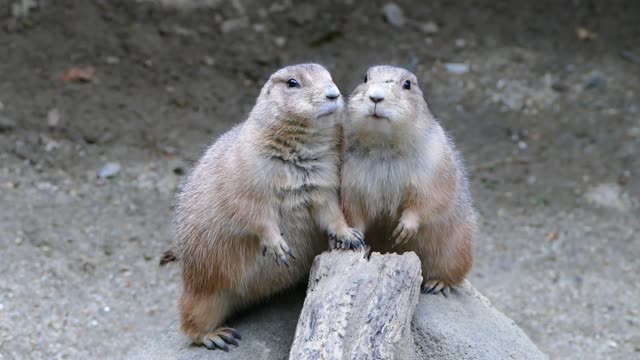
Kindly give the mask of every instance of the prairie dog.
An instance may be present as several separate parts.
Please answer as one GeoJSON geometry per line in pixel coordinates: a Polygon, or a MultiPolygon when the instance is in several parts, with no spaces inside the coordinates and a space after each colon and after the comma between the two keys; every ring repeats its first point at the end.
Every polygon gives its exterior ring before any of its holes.
{"type": "Polygon", "coordinates": [[[472,264],[472,240],[476,226],[476,218],[463,165],[454,145],[430,111],[420,89],[415,75],[404,69],[388,66],[377,66],[369,69],[363,83],[354,90],[348,102],[348,119],[345,125],[345,149],[341,193],[343,208],[349,224],[365,234],[365,241],[376,251],[413,251],[421,258],[423,274],[423,292],[448,294],[451,287],[462,283],[472,264]]]}
{"type": "Polygon", "coordinates": [[[181,262],[184,288],[179,304],[182,331],[198,344],[227,351],[229,344],[237,345],[238,333],[232,329],[219,326],[233,312],[279,291],[302,279],[309,271],[314,257],[327,248],[328,234],[334,247],[358,248],[363,246],[362,234],[347,226],[339,202],[339,166],[340,118],[344,106],[340,93],[327,70],[318,64],[302,64],[283,68],[274,73],[262,88],[255,105],[247,119],[223,135],[212,144],[194,167],[177,198],[174,223],[178,243],[174,256],[181,262]]]}

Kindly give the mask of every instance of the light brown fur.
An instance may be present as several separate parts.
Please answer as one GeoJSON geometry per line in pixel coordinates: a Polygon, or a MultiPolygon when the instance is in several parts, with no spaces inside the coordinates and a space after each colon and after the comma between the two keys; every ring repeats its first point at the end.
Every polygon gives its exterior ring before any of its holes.
{"type": "Polygon", "coordinates": [[[421,258],[423,269],[424,291],[448,293],[450,287],[461,283],[472,266],[472,243],[476,222],[464,167],[451,141],[429,110],[413,74],[403,69],[387,66],[378,66],[369,69],[365,83],[358,86],[351,95],[348,107],[348,119],[345,124],[345,149],[341,193],[343,208],[349,224],[359,230],[365,232],[365,241],[376,251],[414,251],[421,258]],[[403,87],[409,80],[409,90],[403,87]]]}
{"type": "Polygon", "coordinates": [[[343,104],[329,73],[316,63],[285,67],[274,73],[263,87],[256,103],[247,120],[225,134],[212,144],[189,175],[178,197],[174,221],[178,244],[174,253],[165,254],[165,263],[175,257],[182,262],[184,290],[179,303],[182,330],[196,343],[201,343],[210,348],[225,348],[233,330],[218,327],[232,312],[275,293],[301,280],[309,271],[313,258],[327,247],[328,233],[335,241],[353,245],[362,235],[347,226],[339,202],[339,125],[343,104]],[[291,87],[289,79],[295,79],[299,86],[291,87]]]}

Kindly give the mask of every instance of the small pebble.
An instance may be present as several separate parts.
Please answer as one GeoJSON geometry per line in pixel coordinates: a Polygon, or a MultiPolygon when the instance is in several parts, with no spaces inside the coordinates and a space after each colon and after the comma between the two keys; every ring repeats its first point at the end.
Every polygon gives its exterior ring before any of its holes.
{"type": "Polygon", "coordinates": [[[628,170],[624,170],[620,176],[618,178],[618,182],[620,185],[624,185],[628,184],[631,179],[631,172],[628,170]]]}
{"type": "Polygon", "coordinates": [[[16,126],[16,122],[13,120],[6,117],[0,115],[0,133],[5,132],[6,132],[13,130],[16,126]]]}
{"type": "Polygon", "coordinates": [[[115,162],[109,162],[104,165],[100,168],[98,172],[98,176],[101,178],[110,178],[115,176],[119,173],[121,169],[121,165],[119,163],[115,162]]]}
{"type": "Polygon", "coordinates": [[[24,0],[20,1],[17,1],[12,4],[11,9],[11,14],[13,18],[23,18],[28,16],[32,9],[38,7],[38,3],[34,0],[24,0]]]}
{"type": "Polygon", "coordinates": [[[265,32],[266,28],[267,27],[263,24],[254,24],[253,26],[253,30],[258,33],[262,33],[265,32]]]}
{"type": "Polygon", "coordinates": [[[402,27],[405,25],[406,21],[403,11],[398,4],[392,2],[385,5],[382,10],[385,20],[390,24],[397,27],[402,27]]]}
{"type": "Polygon", "coordinates": [[[47,114],[47,123],[50,128],[54,128],[59,126],[61,117],[60,112],[57,108],[52,108],[47,114]]]}
{"type": "Polygon", "coordinates": [[[114,56],[107,56],[105,60],[107,64],[109,64],[114,65],[119,63],[120,61],[120,59],[118,57],[114,56]]]}
{"type": "Polygon", "coordinates": [[[589,78],[585,84],[585,89],[591,89],[595,88],[604,84],[604,80],[599,76],[597,75],[595,75],[590,78],[589,78]]]}
{"type": "Polygon", "coordinates": [[[584,196],[589,203],[602,207],[622,211],[629,211],[633,206],[632,202],[627,193],[625,193],[620,185],[616,183],[605,183],[591,187],[585,194],[584,196]]]}
{"type": "Polygon", "coordinates": [[[299,26],[301,26],[314,20],[317,16],[317,11],[316,7],[311,4],[306,3],[298,5],[295,9],[294,14],[291,18],[292,22],[299,26]]]}
{"type": "Polygon", "coordinates": [[[242,17],[244,18],[239,18],[226,20],[221,24],[220,29],[222,33],[227,33],[235,31],[246,28],[249,26],[249,22],[248,18],[242,17]]]}
{"type": "Polygon", "coordinates": [[[520,150],[524,150],[527,149],[527,143],[523,141],[519,141],[518,143],[518,147],[520,150]]]}
{"type": "Polygon", "coordinates": [[[287,42],[287,39],[284,37],[279,36],[274,38],[274,42],[277,47],[281,48],[285,46],[287,42]]]}
{"type": "Polygon", "coordinates": [[[203,63],[208,66],[211,66],[215,65],[215,59],[210,56],[205,56],[203,59],[203,63]]]}
{"type": "Polygon", "coordinates": [[[103,309],[103,310],[105,313],[109,313],[110,312],[110,308],[109,306],[105,306],[103,309]]]}
{"type": "Polygon", "coordinates": [[[437,23],[433,21],[429,21],[420,25],[420,28],[424,33],[432,35],[438,33],[439,29],[437,23]]]}
{"type": "Polygon", "coordinates": [[[459,48],[463,48],[466,47],[467,44],[465,39],[459,38],[460,39],[456,39],[454,43],[455,47],[459,48]]]}
{"type": "Polygon", "coordinates": [[[551,86],[552,89],[557,92],[562,92],[566,91],[568,87],[567,86],[566,84],[559,82],[553,82],[551,86]]]}
{"type": "Polygon", "coordinates": [[[451,73],[452,74],[464,74],[468,72],[469,70],[469,65],[462,63],[445,63],[444,65],[447,72],[451,73]]]}

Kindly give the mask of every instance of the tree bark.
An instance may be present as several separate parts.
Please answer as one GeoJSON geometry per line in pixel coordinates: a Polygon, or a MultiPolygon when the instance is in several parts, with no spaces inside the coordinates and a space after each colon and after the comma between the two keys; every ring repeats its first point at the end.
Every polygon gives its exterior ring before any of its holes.
{"type": "Polygon", "coordinates": [[[315,359],[338,360],[349,359],[414,359],[416,352],[411,327],[411,323],[418,300],[422,280],[420,260],[414,253],[396,254],[384,254],[374,253],[370,255],[360,252],[334,250],[320,255],[315,259],[310,275],[307,293],[302,312],[297,325],[294,341],[290,353],[291,360],[315,359]]]}

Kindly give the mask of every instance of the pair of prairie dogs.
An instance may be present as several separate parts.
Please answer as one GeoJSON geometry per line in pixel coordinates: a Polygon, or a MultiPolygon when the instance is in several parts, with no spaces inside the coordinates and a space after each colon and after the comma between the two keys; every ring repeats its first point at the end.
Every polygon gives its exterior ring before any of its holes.
{"type": "Polygon", "coordinates": [[[365,241],[375,251],[414,251],[422,260],[424,292],[448,294],[449,288],[462,282],[472,264],[472,241],[475,225],[475,218],[465,172],[454,146],[429,110],[414,75],[407,70],[389,66],[377,66],[369,69],[363,82],[351,94],[346,111],[342,97],[327,70],[318,64],[302,64],[283,68],[273,74],[265,84],[248,118],[215,141],[192,170],[178,196],[174,223],[179,245],[164,261],[179,259],[182,264],[184,290],[179,303],[182,331],[196,343],[227,351],[229,344],[236,345],[240,336],[234,329],[219,327],[231,313],[294,284],[307,274],[315,257],[327,248],[327,240],[333,249],[362,249],[365,241]]]}

